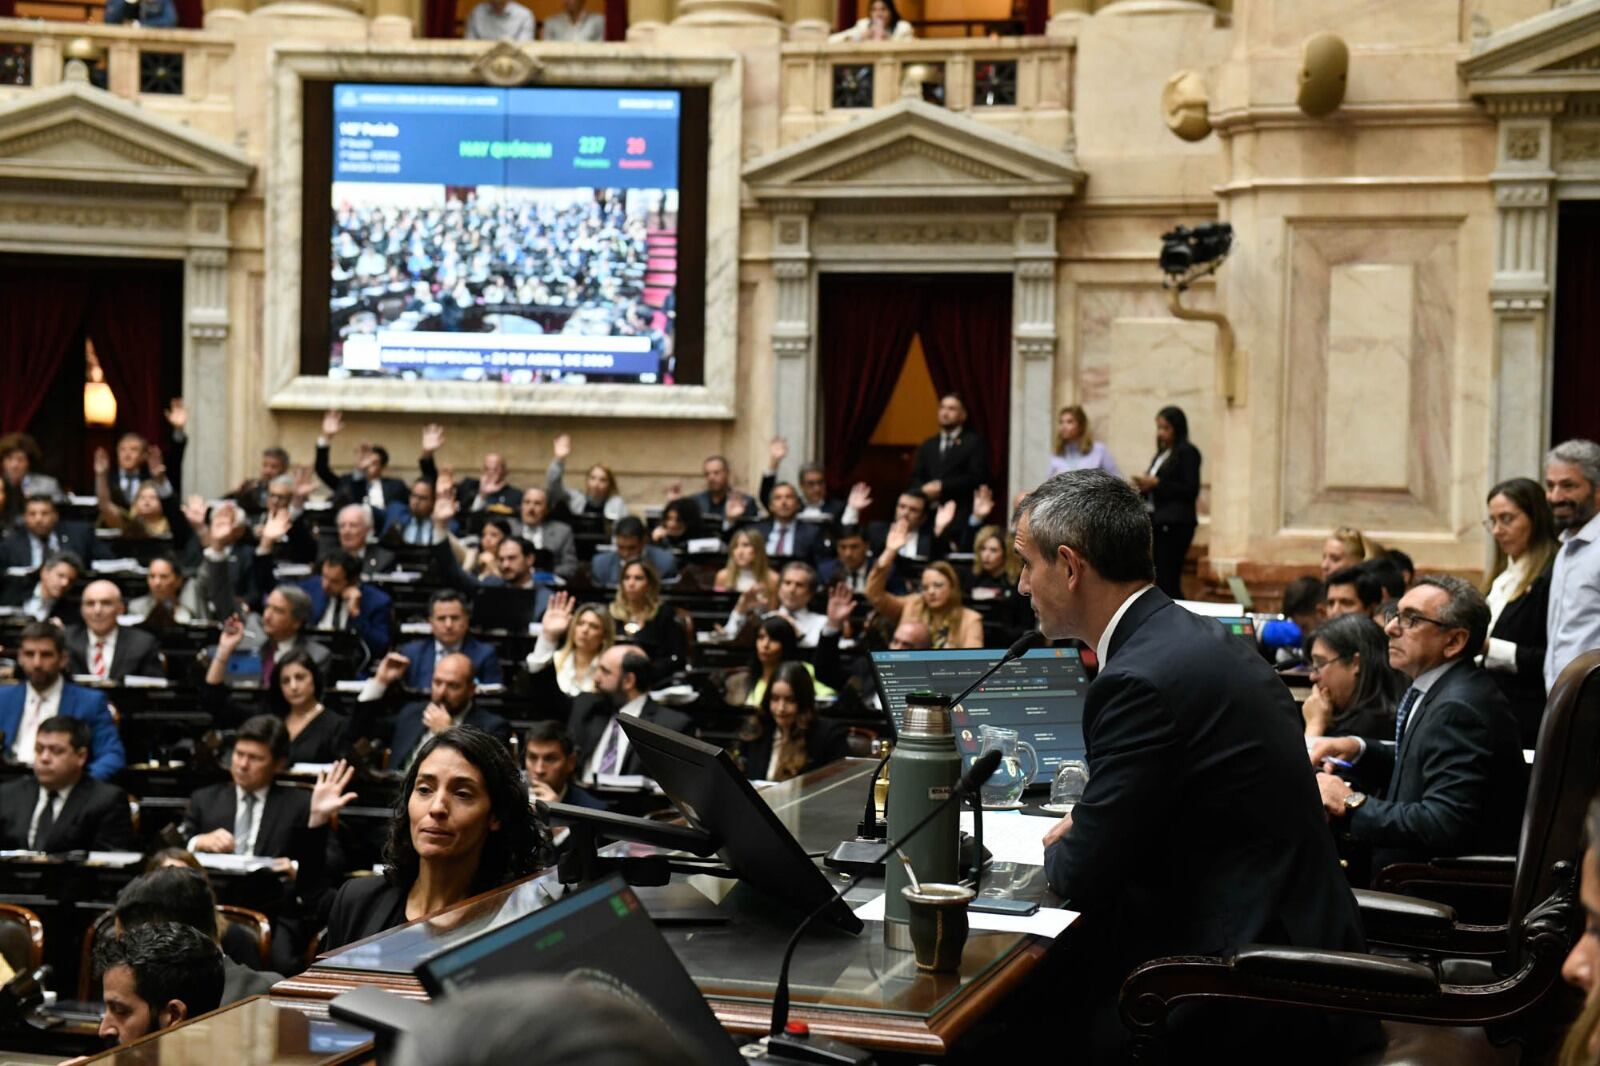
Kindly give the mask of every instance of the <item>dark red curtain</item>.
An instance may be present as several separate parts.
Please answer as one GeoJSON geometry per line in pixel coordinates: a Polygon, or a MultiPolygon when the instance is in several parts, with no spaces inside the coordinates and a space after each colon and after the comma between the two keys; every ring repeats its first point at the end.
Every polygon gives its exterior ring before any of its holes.
{"type": "Polygon", "coordinates": [[[858,20],[857,9],[858,11],[857,0],[837,0],[835,32],[840,31],[854,25],[858,20]]]}
{"type": "Polygon", "coordinates": [[[81,334],[90,292],[80,279],[60,269],[0,266],[0,291],[5,292],[11,313],[0,317],[0,367],[4,367],[5,387],[0,390],[0,432],[27,430],[57,375],[70,345],[81,334]]]}
{"type": "Polygon", "coordinates": [[[605,0],[604,10],[605,20],[605,40],[610,41],[626,41],[626,33],[628,26],[628,15],[627,0],[605,0]]]}
{"type": "Polygon", "coordinates": [[[1600,333],[1600,243],[1600,201],[1568,201],[1560,203],[1557,258],[1551,431],[1553,444],[1573,437],[1600,441],[1600,411],[1594,400],[1600,393],[1600,360],[1595,353],[1595,339],[1600,333]]]}
{"type": "Polygon", "coordinates": [[[826,452],[825,465],[830,491],[841,495],[848,490],[847,477],[860,459],[891,398],[917,328],[921,302],[915,281],[843,275],[822,275],[820,283],[820,350],[823,354],[821,385],[826,452]]]}
{"type": "Polygon", "coordinates": [[[0,17],[14,17],[15,13],[15,0],[0,0],[0,17]]]}
{"type": "Polygon", "coordinates": [[[161,372],[163,362],[162,343],[164,328],[165,288],[160,279],[137,275],[100,286],[86,328],[107,382],[118,402],[118,429],[140,433],[147,441],[161,443],[164,429],[161,372]]]}
{"type": "Polygon", "coordinates": [[[456,4],[455,0],[427,0],[424,12],[424,36],[431,38],[455,38],[456,4]]]}
{"type": "Polygon", "coordinates": [[[1024,33],[1030,35],[1040,35],[1045,33],[1049,15],[1049,0],[1026,0],[1025,14],[1024,33]]]}
{"type": "Polygon", "coordinates": [[[932,382],[939,394],[958,393],[967,408],[971,429],[982,435],[988,446],[991,486],[1004,501],[1009,423],[1012,322],[1012,280],[1010,274],[940,277],[922,283],[922,308],[918,329],[932,382]]]}
{"type": "Polygon", "coordinates": [[[175,7],[178,18],[178,25],[183,28],[202,28],[204,11],[202,0],[175,0],[175,7]]]}

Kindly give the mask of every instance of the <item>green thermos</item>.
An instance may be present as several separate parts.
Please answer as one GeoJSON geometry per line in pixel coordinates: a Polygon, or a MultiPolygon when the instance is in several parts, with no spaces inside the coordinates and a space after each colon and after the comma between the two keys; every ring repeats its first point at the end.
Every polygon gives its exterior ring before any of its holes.
{"type": "MultiPolygon", "coordinates": [[[[904,723],[888,765],[887,833],[893,842],[951,795],[961,776],[962,762],[955,741],[945,697],[931,693],[910,693],[906,698],[904,723]]],[[[958,881],[959,804],[950,804],[942,815],[936,818],[901,848],[920,882],[947,883],[958,881]]],[[[886,857],[885,944],[892,950],[912,951],[908,905],[901,891],[910,882],[899,856],[893,853],[886,857]]]]}

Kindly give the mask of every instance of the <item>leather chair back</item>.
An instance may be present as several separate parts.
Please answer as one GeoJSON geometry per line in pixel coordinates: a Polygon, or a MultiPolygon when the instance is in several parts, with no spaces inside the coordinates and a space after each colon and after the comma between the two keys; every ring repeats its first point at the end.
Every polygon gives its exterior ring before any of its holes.
{"type": "Polygon", "coordinates": [[[43,962],[44,933],[42,922],[34,912],[24,906],[9,904],[0,904],[0,955],[15,973],[20,974],[31,972],[43,962]]]}
{"type": "Polygon", "coordinates": [[[229,904],[217,904],[219,927],[235,926],[244,929],[254,940],[263,966],[269,958],[273,933],[271,922],[267,915],[257,910],[229,904]]]}
{"type": "Polygon", "coordinates": [[[1511,959],[1520,959],[1524,942],[1523,917],[1546,898],[1557,888],[1553,866],[1563,860],[1580,869],[1584,847],[1583,825],[1588,804],[1600,788],[1600,649],[1583,653],[1563,670],[1549,696],[1539,731],[1521,831],[1507,927],[1511,959]]]}

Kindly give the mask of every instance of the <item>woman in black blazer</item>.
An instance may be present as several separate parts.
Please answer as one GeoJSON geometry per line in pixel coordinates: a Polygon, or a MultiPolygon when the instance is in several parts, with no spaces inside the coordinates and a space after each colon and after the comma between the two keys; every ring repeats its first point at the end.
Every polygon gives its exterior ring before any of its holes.
{"type": "Polygon", "coordinates": [[[1496,557],[1486,595],[1491,611],[1491,627],[1481,660],[1510,703],[1517,719],[1524,749],[1535,747],[1546,701],[1542,668],[1547,644],[1547,616],[1552,566],[1558,547],[1552,515],[1543,488],[1529,478],[1514,478],[1495,485],[1487,497],[1488,516],[1484,524],[1496,543],[1496,557]]]}
{"type": "Polygon", "coordinates": [[[768,686],[756,714],[741,733],[739,757],[747,777],[753,780],[787,780],[849,755],[848,734],[838,723],[821,720],[816,715],[814,688],[810,671],[803,662],[791,661],[780,665],[768,686]]]}
{"type": "Polygon", "coordinates": [[[328,951],[450,907],[466,899],[526,876],[554,860],[548,829],[530,807],[526,788],[504,744],[474,727],[458,726],[429,738],[412,764],[397,799],[385,851],[386,869],[381,877],[355,878],[340,887],[332,905],[321,948],[328,951]]]}
{"type": "Polygon", "coordinates": [[[1150,514],[1153,527],[1153,552],[1157,586],[1174,599],[1182,599],[1181,571],[1197,525],[1196,503],[1200,488],[1201,453],[1188,441],[1187,417],[1180,407],[1166,406],[1156,415],[1157,453],[1145,474],[1132,476],[1132,481],[1144,496],[1146,509],[1150,514]]]}

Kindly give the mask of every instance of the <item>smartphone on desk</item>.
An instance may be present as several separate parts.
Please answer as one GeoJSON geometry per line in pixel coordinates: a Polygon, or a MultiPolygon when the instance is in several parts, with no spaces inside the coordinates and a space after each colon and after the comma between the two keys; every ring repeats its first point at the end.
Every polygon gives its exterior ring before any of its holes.
{"type": "Polygon", "coordinates": [[[969,910],[981,912],[1021,917],[1031,916],[1039,910],[1039,903],[1035,901],[1010,898],[988,897],[979,896],[973,899],[968,906],[969,910]]]}

